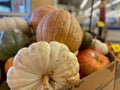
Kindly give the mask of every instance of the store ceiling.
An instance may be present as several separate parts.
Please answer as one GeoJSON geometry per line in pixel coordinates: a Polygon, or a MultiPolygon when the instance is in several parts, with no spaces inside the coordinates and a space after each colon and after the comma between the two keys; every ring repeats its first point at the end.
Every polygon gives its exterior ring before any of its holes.
{"type": "MultiPolygon", "coordinates": [[[[81,13],[81,11],[85,13],[83,14],[87,13],[85,14],[90,14],[91,8],[90,10],[92,3],[92,1],[94,2],[93,7],[94,7],[94,11],[92,11],[96,14],[99,13],[99,5],[101,1],[101,0],[58,0],[58,3],[61,4],[71,6],[69,5],[74,6],[75,10],[76,8],[78,12],[78,9],[81,13]],[[84,2],[85,5],[83,5],[84,2]]],[[[109,12],[113,12],[114,14],[115,10],[116,10],[120,9],[120,0],[105,0],[107,1],[106,6],[107,10],[105,11],[109,12]]]]}

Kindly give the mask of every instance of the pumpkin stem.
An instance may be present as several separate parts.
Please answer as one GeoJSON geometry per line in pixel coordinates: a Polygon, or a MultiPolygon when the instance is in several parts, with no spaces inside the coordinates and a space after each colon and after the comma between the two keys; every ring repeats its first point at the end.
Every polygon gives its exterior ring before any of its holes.
{"type": "Polygon", "coordinates": [[[48,89],[49,85],[49,78],[47,74],[43,75],[43,82],[44,90],[48,90],[49,88],[48,89]]]}

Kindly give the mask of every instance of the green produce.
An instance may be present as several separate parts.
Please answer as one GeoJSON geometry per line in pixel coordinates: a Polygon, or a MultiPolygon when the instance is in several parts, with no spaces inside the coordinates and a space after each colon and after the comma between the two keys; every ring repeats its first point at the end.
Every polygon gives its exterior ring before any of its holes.
{"type": "Polygon", "coordinates": [[[93,38],[91,34],[87,32],[83,31],[83,35],[82,42],[80,48],[81,49],[85,49],[91,46],[92,42],[93,42],[93,38]]]}
{"type": "Polygon", "coordinates": [[[13,56],[17,53],[17,51],[23,47],[28,46],[30,42],[29,43],[29,38],[24,34],[23,33],[23,32],[18,29],[13,29],[15,30],[10,30],[6,31],[5,29],[5,31],[1,31],[0,34],[0,61],[4,61],[13,56]]]}
{"type": "Polygon", "coordinates": [[[0,90],[10,90],[10,88],[9,88],[7,83],[6,80],[4,81],[3,82],[0,86],[0,90]]]}

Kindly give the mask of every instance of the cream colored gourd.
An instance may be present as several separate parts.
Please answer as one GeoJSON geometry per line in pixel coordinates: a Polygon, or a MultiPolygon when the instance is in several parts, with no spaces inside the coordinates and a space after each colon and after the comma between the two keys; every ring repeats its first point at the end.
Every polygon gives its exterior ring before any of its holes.
{"type": "Polygon", "coordinates": [[[109,51],[109,50],[106,44],[97,39],[93,39],[93,44],[92,42],[91,48],[105,55],[107,55],[109,51]]]}
{"type": "Polygon", "coordinates": [[[53,41],[49,43],[45,42],[46,41],[43,41],[35,43],[31,44],[28,48],[23,48],[19,50],[14,59],[13,65],[9,70],[7,74],[7,82],[11,90],[64,90],[66,86],[67,87],[68,87],[80,81],[79,74],[79,66],[78,61],[76,55],[69,51],[68,47],[64,44],[53,41]]]}
{"type": "Polygon", "coordinates": [[[27,21],[22,18],[18,17],[3,17],[5,18],[1,18],[0,21],[0,31],[5,30],[12,30],[17,28],[21,30],[26,34],[28,35],[30,32],[30,28],[27,22],[27,21]]]}

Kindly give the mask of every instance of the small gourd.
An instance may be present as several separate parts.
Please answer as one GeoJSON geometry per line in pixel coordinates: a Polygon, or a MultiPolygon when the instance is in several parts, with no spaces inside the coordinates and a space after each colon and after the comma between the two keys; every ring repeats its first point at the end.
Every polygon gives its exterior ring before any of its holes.
{"type": "Polygon", "coordinates": [[[110,52],[109,51],[108,47],[106,43],[102,42],[101,41],[97,39],[93,39],[93,42],[91,46],[90,47],[95,50],[105,55],[106,55],[110,52]]]}

